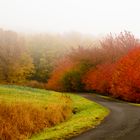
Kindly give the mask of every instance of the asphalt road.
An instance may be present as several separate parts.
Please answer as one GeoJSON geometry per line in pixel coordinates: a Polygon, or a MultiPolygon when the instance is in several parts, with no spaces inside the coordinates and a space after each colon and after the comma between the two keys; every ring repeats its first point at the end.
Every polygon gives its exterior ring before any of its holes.
{"type": "Polygon", "coordinates": [[[81,94],[81,96],[82,96],[98,103],[110,109],[111,112],[109,116],[105,118],[103,122],[98,126],[95,128],[81,134],[81,135],[71,138],[71,140],[140,140],[140,107],[131,105],[127,103],[123,102],[119,102],[115,100],[105,99],[100,97],[100,96],[93,94],[81,94]]]}

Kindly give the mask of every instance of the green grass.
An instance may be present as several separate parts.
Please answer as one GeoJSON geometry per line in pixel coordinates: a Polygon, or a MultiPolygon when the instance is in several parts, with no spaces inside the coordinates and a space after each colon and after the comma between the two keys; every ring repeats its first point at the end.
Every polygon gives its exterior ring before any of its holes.
{"type": "Polygon", "coordinates": [[[58,101],[60,101],[61,94],[57,94],[56,92],[43,90],[39,89],[30,88],[28,87],[12,86],[0,86],[0,101],[11,102],[26,102],[45,106],[49,104],[50,103],[63,103],[58,101]]]}
{"type": "MultiPolygon", "coordinates": [[[[76,113],[72,115],[72,117],[68,120],[62,123],[51,128],[44,129],[44,131],[34,135],[29,139],[32,140],[48,140],[65,139],[71,137],[91,128],[93,128],[97,125],[99,125],[104,118],[108,115],[109,111],[109,110],[100,105],[96,103],[74,94],[70,94],[64,93],[67,95],[72,99],[73,107],[76,113]]],[[[64,102],[60,100],[62,93],[52,91],[48,91],[39,89],[35,89],[26,87],[14,86],[0,86],[0,101],[5,101],[9,103],[12,102],[18,102],[22,101],[23,102],[27,102],[37,104],[44,106],[48,105],[50,103],[58,103],[60,104],[64,102]]]]}

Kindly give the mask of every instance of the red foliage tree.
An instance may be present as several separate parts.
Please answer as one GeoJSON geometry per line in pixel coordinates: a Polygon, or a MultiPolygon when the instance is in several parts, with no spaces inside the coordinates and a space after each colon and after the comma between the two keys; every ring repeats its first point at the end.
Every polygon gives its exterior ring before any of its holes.
{"type": "Polygon", "coordinates": [[[113,71],[114,69],[114,65],[112,64],[104,64],[102,65],[98,65],[96,68],[92,69],[86,73],[86,74],[83,78],[83,82],[85,85],[85,89],[88,90],[95,90],[101,93],[108,94],[110,89],[110,83],[112,76],[113,71]]]}
{"type": "Polygon", "coordinates": [[[111,92],[113,96],[129,101],[138,102],[140,102],[140,49],[139,47],[134,49],[130,52],[130,53],[122,58],[116,65],[117,65],[113,75],[112,78],[111,84],[111,88],[110,92],[111,92]]]}

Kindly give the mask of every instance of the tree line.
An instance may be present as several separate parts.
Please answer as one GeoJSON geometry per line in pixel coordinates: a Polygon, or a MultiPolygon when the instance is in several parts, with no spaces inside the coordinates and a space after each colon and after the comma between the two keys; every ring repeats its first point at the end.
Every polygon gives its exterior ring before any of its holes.
{"type": "Polygon", "coordinates": [[[0,28],[0,83],[9,84],[19,84],[48,89],[59,91],[87,92],[97,92],[108,95],[125,100],[135,102],[140,102],[140,73],[139,69],[140,65],[140,42],[132,33],[125,31],[118,34],[110,34],[103,38],[99,39],[95,39],[94,37],[81,35],[77,33],[65,34],[27,34],[29,35],[18,34],[12,31],[6,31],[0,28]]]}
{"type": "Polygon", "coordinates": [[[77,46],[80,44],[84,44],[89,45],[93,43],[93,41],[91,37],[83,37],[81,34],[77,33],[54,34],[46,34],[48,33],[40,34],[25,34],[17,33],[13,31],[0,29],[0,83],[24,83],[30,81],[35,81],[31,83],[35,83],[39,82],[42,83],[46,83],[48,80],[55,66],[57,60],[58,60],[63,57],[67,53],[68,53],[70,48],[73,47],[77,46]]]}
{"type": "Polygon", "coordinates": [[[128,101],[136,102],[140,102],[140,46],[139,39],[135,38],[134,35],[129,32],[125,31],[116,36],[111,34],[106,37],[100,41],[100,46],[95,46],[91,48],[87,48],[81,47],[74,49],[67,55],[66,55],[64,59],[59,62],[57,66],[54,70],[47,84],[47,88],[59,91],[88,92],[97,92],[105,95],[109,95],[116,98],[122,99],[128,101]]]}

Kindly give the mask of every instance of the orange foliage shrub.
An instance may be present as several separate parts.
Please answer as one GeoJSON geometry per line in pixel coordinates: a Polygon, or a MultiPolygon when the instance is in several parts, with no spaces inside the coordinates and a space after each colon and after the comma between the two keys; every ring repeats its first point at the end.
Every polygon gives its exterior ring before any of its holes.
{"type": "Polygon", "coordinates": [[[51,77],[48,81],[47,85],[46,86],[47,89],[57,90],[58,91],[63,90],[63,87],[61,81],[62,76],[71,69],[73,68],[74,64],[68,59],[64,59],[59,62],[58,63],[56,68],[53,72],[51,77]]]}
{"type": "Polygon", "coordinates": [[[85,89],[89,91],[89,90],[91,91],[95,90],[101,93],[108,94],[110,89],[110,83],[112,76],[111,78],[114,69],[114,65],[112,64],[102,64],[104,65],[99,65],[95,68],[94,68],[87,72],[85,76],[83,78],[83,82],[85,85],[85,89]]]}
{"type": "Polygon", "coordinates": [[[69,103],[63,104],[65,105],[53,104],[49,105],[46,107],[41,107],[33,105],[26,103],[16,103],[10,104],[4,103],[0,103],[0,139],[3,140],[22,140],[31,137],[31,135],[40,131],[45,128],[53,126],[61,122],[70,117],[72,113],[72,109],[69,103]]]}
{"type": "Polygon", "coordinates": [[[110,92],[114,95],[113,96],[129,101],[140,102],[140,48],[135,48],[127,55],[122,58],[117,64],[116,68],[112,77],[111,88],[110,92]]]}

